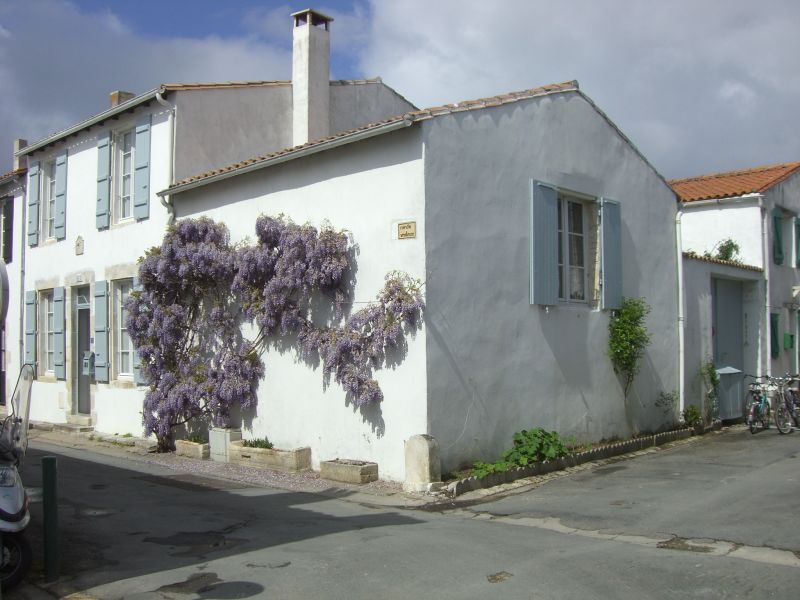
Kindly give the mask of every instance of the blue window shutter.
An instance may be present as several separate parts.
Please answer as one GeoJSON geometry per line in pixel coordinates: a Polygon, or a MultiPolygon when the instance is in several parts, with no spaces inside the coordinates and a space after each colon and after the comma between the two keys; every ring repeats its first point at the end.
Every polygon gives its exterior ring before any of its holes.
{"type": "Polygon", "coordinates": [[[782,235],[782,213],[781,209],[776,207],[773,211],[773,257],[775,265],[782,265],[784,261],[784,253],[782,235]]]}
{"type": "Polygon", "coordinates": [[[28,207],[27,218],[27,241],[29,246],[34,246],[38,245],[39,221],[40,180],[39,176],[40,170],[40,162],[35,162],[30,165],[28,172],[29,181],[28,186],[28,198],[27,203],[28,207]]]}
{"type": "Polygon", "coordinates": [[[601,283],[602,287],[601,308],[609,310],[620,309],[622,302],[622,261],[621,238],[621,211],[619,202],[603,198],[601,204],[601,283]]]}
{"type": "Polygon", "coordinates": [[[55,238],[59,240],[66,238],[66,205],[67,183],[67,150],[57,156],[55,168],[55,211],[54,220],[55,238]]]}
{"type": "MultiPolygon", "coordinates": [[[[142,376],[140,367],[141,363],[141,359],[134,345],[133,362],[133,372],[135,384],[142,385],[146,383],[142,376]]],[[[138,277],[134,277],[132,289],[133,292],[141,292],[143,288],[138,277]]]]}
{"type": "Polygon", "coordinates": [[[558,250],[557,217],[558,197],[556,189],[540,182],[532,181],[531,200],[531,218],[530,229],[531,233],[530,260],[530,303],[542,305],[556,305],[558,301],[558,250]]]}
{"type": "Polygon", "coordinates": [[[36,299],[36,291],[25,291],[25,364],[29,364],[35,367],[36,363],[37,320],[36,299]]]}
{"type": "Polygon", "coordinates": [[[65,346],[65,287],[61,287],[53,289],[53,306],[54,310],[53,321],[54,345],[54,371],[57,379],[66,379],[65,346]]]}
{"type": "Polygon", "coordinates": [[[95,324],[94,328],[95,336],[95,379],[99,382],[109,382],[108,323],[108,283],[105,281],[96,281],[94,295],[95,305],[95,324]]]}
{"type": "Polygon", "coordinates": [[[770,313],[770,338],[771,356],[774,360],[780,357],[780,342],[779,335],[780,337],[779,320],[779,313],[770,313]]]}
{"type": "Polygon", "coordinates": [[[96,215],[96,227],[100,229],[109,227],[110,221],[111,171],[111,132],[105,132],[98,135],[97,147],[98,151],[97,156],[98,160],[97,167],[97,192],[96,215]]]}
{"type": "Polygon", "coordinates": [[[149,218],[150,178],[150,147],[151,117],[148,113],[138,120],[135,131],[135,145],[134,202],[134,217],[138,220],[149,218]]]}

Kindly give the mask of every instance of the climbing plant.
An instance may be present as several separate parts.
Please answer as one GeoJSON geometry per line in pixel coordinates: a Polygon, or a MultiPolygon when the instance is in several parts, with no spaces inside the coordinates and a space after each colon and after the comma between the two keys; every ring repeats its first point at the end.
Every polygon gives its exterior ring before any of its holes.
{"type": "Polygon", "coordinates": [[[374,302],[345,317],[352,251],[348,234],[325,225],[319,229],[307,224],[299,225],[284,217],[261,216],[256,222],[256,243],[232,246],[226,226],[207,218],[186,219],[169,228],[160,246],[149,250],[139,262],[140,288],[129,299],[127,328],[141,360],[141,376],[149,386],[144,402],[143,419],[146,434],[156,434],[160,451],[172,449],[174,428],[196,418],[206,418],[216,425],[227,425],[233,406],[249,409],[256,405],[258,382],[264,375],[263,351],[271,344],[294,344],[301,357],[322,360],[324,376],[340,383],[355,406],[378,402],[384,397],[371,372],[382,364],[388,352],[403,345],[405,331],[418,327],[424,306],[420,283],[402,272],[389,273],[374,302]],[[242,333],[244,324],[254,325],[255,335],[251,340],[242,333]],[[328,308],[325,318],[316,315],[328,308]]]}
{"type": "Polygon", "coordinates": [[[640,361],[645,349],[650,342],[650,336],[644,322],[651,309],[643,298],[624,298],[621,307],[614,314],[609,322],[609,354],[615,371],[623,377],[624,394],[626,398],[631,385],[640,368],[640,361]]]}
{"type": "Polygon", "coordinates": [[[718,391],[720,382],[720,378],[714,364],[713,359],[709,357],[701,366],[700,373],[706,388],[706,402],[704,403],[705,413],[705,420],[707,424],[711,424],[717,418],[719,413],[718,398],[718,391]]]}

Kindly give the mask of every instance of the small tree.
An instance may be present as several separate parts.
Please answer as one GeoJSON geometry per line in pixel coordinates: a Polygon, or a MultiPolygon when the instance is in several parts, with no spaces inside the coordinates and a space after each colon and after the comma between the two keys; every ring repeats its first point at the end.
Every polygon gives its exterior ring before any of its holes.
{"type": "Polygon", "coordinates": [[[645,320],[651,309],[643,298],[624,298],[620,309],[615,312],[609,323],[609,353],[615,372],[623,377],[625,398],[640,367],[640,361],[645,349],[650,342],[650,336],[645,325],[645,320]]]}
{"type": "Polygon", "coordinates": [[[737,242],[730,238],[725,238],[716,244],[711,251],[706,251],[703,255],[707,258],[713,258],[726,261],[734,262],[738,262],[741,260],[740,255],[740,247],[737,242]]]}

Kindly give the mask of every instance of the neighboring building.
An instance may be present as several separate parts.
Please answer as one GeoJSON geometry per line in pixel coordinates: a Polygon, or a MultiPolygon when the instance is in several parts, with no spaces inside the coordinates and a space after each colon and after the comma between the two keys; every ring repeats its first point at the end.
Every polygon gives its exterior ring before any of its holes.
{"type": "Polygon", "coordinates": [[[293,14],[295,26],[293,81],[234,82],[211,84],[166,84],[141,95],[113,92],[108,110],[16,151],[16,159],[28,161],[27,182],[22,170],[2,177],[3,198],[14,198],[15,238],[25,263],[23,280],[14,281],[12,289],[24,294],[24,312],[16,305],[6,322],[10,340],[20,338],[14,324],[24,316],[24,348],[10,343],[3,365],[16,373],[21,360],[35,365],[37,376],[33,391],[31,419],[90,426],[104,432],[141,434],[144,388],[137,385],[137,360],[125,327],[123,302],[135,284],[137,261],[147,248],[160,243],[171,217],[168,198],[160,200],[154,193],[193,173],[222,167],[258,153],[280,150],[414,109],[412,105],[379,80],[328,81],[328,31],[330,19],[311,10],[293,14]]]}
{"type": "MultiPolygon", "coordinates": [[[[24,264],[24,239],[19,230],[15,230],[15,223],[19,223],[24,217],[25,212],[24,208],[26,173],[25,162],[15,158],[12,171],[0,176],[0,251],[7,270],[9,285],[9,302],[6,321],[2,325],[2,334],[0,338],[0,404],[5,405],[12,392],[22,365],[18,358],[22,350],[22,327],[20,306],[22,301],[21,275],[24,264]]],[[[25,140],[15,140],[15,151],[26,144],[25,140]]]]}
{"type": "MultiPolygon", "coordinates": [[[[711,337],[708,353],[719,367],[732,366],[750,375],[798,373],[798,295],[800,283],[800,162],[795,162],[677,180],[670,182],[681,202],[680,230],[683,250],[701,256],[707,253],[714,255],[721,241],[731,239],[739,245],[741,267],[713,274],[715,290],[725,286],[724,301],[712,296],[716,310],[704,328],[704,335],[711,337]],[[729,309],[733,305],[743,307],[742,311],[734,311],[739,318],[734,319],[729,309]],[[753,280],[754,271],[746,267],[754,267],[759,270],[757,281],[753,280]]],[[[686,293],[687,300],[693,295],[687,284],[686,293]]]]}
{"type": "Polygon", "coordinates": [[[676,196],[661,176],[573,81],[479,100],[413,111],[297,148],[275,152],[185,179],[158,194],[169,198],[179,218],[207,216],[227,224],[234,242],[254,234],[253,225],[259,214],[284,214],[296,221],[348,229],[359,246],[355,303],[371,301],[388,271],[401,270],[425,281],[425,327],[410,338],[399,365],[375,372],[384,394],[383,403],[355,412],[339,385],[324,386],[320,368],[313,369],[289,353],[270,350],[265,357],[266,375],[259,387],[259,403],[246,435],[267,436],[279,447],[311,446],[313,464],[335,457],[378,461],[382,478],[404,479],[404,441],[414,434],[426,433],[438,439],[445,471],[478,459],[493,460],[511,444],[513,432],[539,426],[586,441],[628,436],[635,431],[656,430],[673,423],[656,404],[660,396],[680,390],[678,355],[678,257],[675,242],[676,196]],[[623,297],[644,297],[653,309],[646,321],[652,340],[627,401],[608,357],[608,323],[623,297]],[[399,224],[414,224],[416,237],[398,236],[399,224]]]}

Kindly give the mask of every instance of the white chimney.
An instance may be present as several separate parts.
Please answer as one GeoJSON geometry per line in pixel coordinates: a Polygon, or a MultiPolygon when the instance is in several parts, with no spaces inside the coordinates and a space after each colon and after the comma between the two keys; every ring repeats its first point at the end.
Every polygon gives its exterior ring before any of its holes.
{"type": "MultiPolygon", "coordinates": [[[[27,156],[13,156],[13,170],[15,171],[27,167],[27,156]]],[[[20,138],[14,139],[13,150],[14,154],[15,154],[28,145],[27,141],[20,138]]]]}
{"type": "Polygon", "coordinates": [[[310,9],[306,9],[292,14],[294,24],[293,33],[293,57],[292,80],[293,102],[293,145],[299,145],[328,136],[330,131],[329,101],[330,91],[329,77],[330,67],[330,50],[329,27],[332,18],[310,9]]]}

